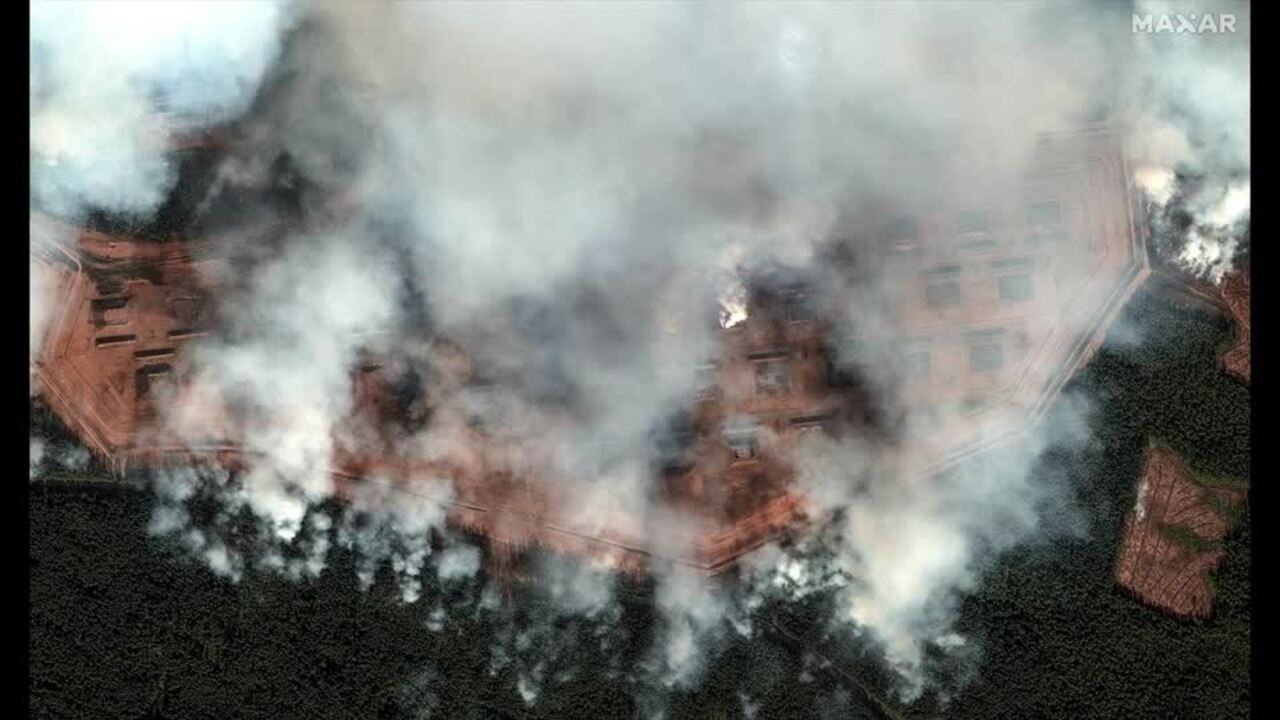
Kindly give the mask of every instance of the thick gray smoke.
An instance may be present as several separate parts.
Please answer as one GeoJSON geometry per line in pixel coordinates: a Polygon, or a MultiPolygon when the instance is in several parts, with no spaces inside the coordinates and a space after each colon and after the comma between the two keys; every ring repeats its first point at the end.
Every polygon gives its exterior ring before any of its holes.
{"type": "MultiPolygon", "coordinates": [[[[911,211],[939,196],[1013,188],[1035,149],[1037,132],[1074,128],[1117,98],[1098,94],[1132,80],[1116,62],[1138,40],[1144,89],[1119,108],[1146,167],[1216,173],[1248,171],[1247,79],[1226,59],[1208,86],[1180,93],[1162,62],[1197,63],[1201,46],[1161,47],[1186,38],[1134,38],[1125,15],[1047,4],[458,4],[434,2],[308,5],[244,131],[246,145],[226,166],[249,176],[265,171],[259,159],[286,152],[310,184],[338,190],[349,213],[331,227],[301,233],[252,267],[223,312],[232,331],[202,346],[197,391],[231,400],[256,461],[227,503],[260,516],[275,539],[262,562],[295,576],[316,575],[332,542],[355,547],[373,563],[390,560],[409,601],[420,600],[421,577],[464,578],[478,571],[479,555],[454,542],[434,560],[430,536],[442,531],[449,481],[431,477],[405,495],[372,482],[352,500],[352,516],[337,521],[307,512],[335,491],[328,472],[335,445],[385,444],[420,460],[457,454],[459,424],[482,399],[492,427],[535,439],[557,481],[572,485],[585,532],[624,508],[672,555],[687,549],[685,521],[655,499],[647,469],[655,458],[648,433],[688,402],[716,339],[709,322],[718,299],[735,296],[742,271],[772,263],[814,271],[817,245],[856,226],[859,207],[911,211]],[[421,377],[433,411],[423,429],[376,440],[352,418],[350,371],[366,348],[387,351],[421,377]],[[505,384],[481,399],[458,387],[440,348],[406,316],[455,342],[505,384]],[[1186,117],[1229,123],[1219,145],[1170,151],[1162,140],[1186,117]],[[307,547],[301,558],[285,559],[278,547],[298,539],[307,547]],[[1239,104],[1216,118],[1222,91],[1239,104]],[[572,398],[573,416],[555,409],[572,398]]],[[[696,681],[708,651],[724,633],[751,634],[750,611],[766,595],[810,592],[825,582],[840,586],[840,623],[858,627],[884,646],[909,698],[924,687],[923,649],[961,646],[951,628],[957,595],[975,587],[990,556],[1036,534],[1044,487],[1030,475],[1037,455],[1050,444],[1087,434],[1087,419],[1037,427],[1017,450],[952,476],[929,477],[918,462],[931,422],[898,395],[892,371],[904,365],[887,312],[891,282],[866,280],[843,298],[870,348],[855,358],[906,429],[892,452],[871,442],[816,442],[802,452],[802,484],[817,507],[837,517],[828,545],[838,572],[822,572],[776,550],[762,554],[737,595],[680,572],[658,570],[656,603],[664,628],[650,665],[670,685],[696,681]]],[[[275,5],[218,3],[220,16],[129,28],[127,49],[92,65],[82,36],[106,27],[96,11],[68,8],[34,23],[33,63],[33,201],[65,212],[89,204],[130,212],[152,209],[172,181],[171,170],[138,131],[153,115],[152,90],[187,112],[241,109],[275,55],[286,14],[275,5]],[[190,73],[172,73],[173,47],[182,59],[190,73]]],[[[179,476],[166,477],[154,532],[177,535],[229,577],[239,576],[243,561],[178,510],[190,495],[179,476]]],[[[547,574],[566,607],[593,613],[610,606],[609,586],[547,574]]],[[[192,418],[173,417],[171,427],[197,445],[192,418]]],[[[536,699],[541,670],[528,670],[520,694],[536,699]]]]}

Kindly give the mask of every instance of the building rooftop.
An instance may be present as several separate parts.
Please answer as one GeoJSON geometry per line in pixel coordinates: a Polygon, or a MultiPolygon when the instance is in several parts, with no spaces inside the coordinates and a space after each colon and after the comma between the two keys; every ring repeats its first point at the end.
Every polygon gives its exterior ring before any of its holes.
{"type": "MultiPolygon", "coordinates": [[[[936,199],[925,213],[868,218],[866,227],[879,251],[873,265],[891,291],[894,336],[881,341],[901,343],[907,400],[932,420],[917,429],[920,473],[938,473],[982,450],[1014,439],[1042,416],[1069,378],[1094,354],[1116,313],[1149,273],[1143,226],[1135,209],[1119,142],[1102,128],[1042,141],[1036,167],[1017,193],[985,197],[981,191],[936,199]]],[[[707,381],[689,402],[689,413],[662,442],[667,458],[652,478],[689,537],[656,540],[630,508],[607,505],[587,519],[566,510],[596,501],[590,484],[550,483],[527,468],[538,467],[537,447],[467,421],[458,422],[458,453],[428,461],[340,446],[331,463],[339,488],[352,493],[367,476],[378,475],[411,492],[416,477],[448,477],[455,485],[449,518],[459,526],[485,535],[506,553],[537,545],[639,572],[656,556],[714,574],[803,519],[806,505],[794,486],[791,451],[806,432],[870,432],[872,400],[843,361],[849,344],[867,339],[843,334],[846,324],[810,302],[803,283],[750,292],[744,322],[722,329],[719,355],[698,370],[707,381]]],[[[237,428],[221,398],[197,396],[191,386],[192,343],[216,329],[216,304],[227,270],[220,262],[232,240],[146,242],[79,229],[32,214],[32,258],[56,276],[57,306],[34,369],[50,406],[92,451],[117,471],[202,456],[233,467],[244,465],[237,428]]],[[[376,420],[385,409],[390,379],[375,357],[352,376],[359,412],[376,420]]],[[[865,273],[869,266],[861,259],[846,272],[865,273]]]]}

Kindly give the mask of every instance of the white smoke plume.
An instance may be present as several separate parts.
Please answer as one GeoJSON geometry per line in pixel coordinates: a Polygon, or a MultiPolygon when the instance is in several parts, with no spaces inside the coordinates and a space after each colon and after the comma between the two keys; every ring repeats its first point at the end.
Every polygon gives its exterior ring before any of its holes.
{"type": "Polygon", "coordinates": [[[77,443],[64,446],[56,455],[56,461],[62,468],[74,472],[80,472],[87,468],[91,459],[91,455],[87,448],[77,443]]]}
{"type": "Polygon", "coordinates": [[[1217,18],[1232,17],[1231,31],[1205,32],[1135,32],[1128,91],[1136,97],[1129,105],[1129,143],[1134,165],[1135,181],[1161,211],[1173,201],[1191,217],[1190,227],[1168,226],[1158,218],[1155,229],[1158,239],[1170,244],[1163,252],[1187,271],[1216,283],[1234,268],[1250,213],[1251,86],[1250,79],[1251,20],[1249,3],[1221,0],[1213,2],[1184,2],[1165,0],[1141,0],[1134,9],[1135,16],[1217,18]],[[1186,191],[1178,192],[1180,175],[1195,179],[1186,191]]]}
{"type": "MultiPolygon", "coordinates": [[[[830,530],[835,534],[833,559],[785,555],[771,563],[755,567],[757,588],[797,598],[822,589],[836,588],[843,612],[883,646],[888,659],[906,681],[899,691],[906,700],[918,696],[928,678],[923,672],[922,657],[927,645],[951,651],[965,642],[951,630],[958,595],[974,588],[993,556],[1043,529],[1045,507],[1070,508],[1067,494],[1033,473],[1038,459],[1046,449],[1080,447],[1089,437],[1089,412],[1087,400],[1067,396],[1046,426],[1025,441],[981,457],[941,476],[924,477],[855,446],[814,438],[807,453],[802,475],[807,497],[840,513],[830,530]]],[[[1070,518],[1054,518],[1056,531],[1070,530],[1070,518]]]]}
{"type": "Polygon", "coordinates": [[[90,451],[78,442],[61,440],[50,440],[34,434],[29,437],[30,463],[30,472],[29,479],[33,481],[47,476],[51,470],[60,475],[74,477],[82,473],[88,468],[92,458],[90,451]]]}
{"type": "Polygon", "coordinates": [[[29,480],[34,481],[37,477],[43,464],[46,451],[45,442],[42,438],[34,435],[30,437],[29,448],[29,480]]]}
{"type": "MultiPolygon", "coordinates": [[[[194,380],[198,387],[210,387],[243,412],[237,417],[248,450],[264,459],[253,466],[244,481],[250,506],[257,515],[268,519],[281,539],[288,542],[296,533],[309,505],[329,497],[333,490],[331,476],[334,430],[350,413],[352,397],[349,382],[349,368],[356,360],[361,343],[356,333],[378,330],[392,314],[394,298],[383,280],[389,272],[373,253],[342,236],[316,236],[291,245],[282,255],[257,268],[243,294],[233,298],[227,313],[253,323],[240,337],[209,343],[202,350],[204,374],[194,380]]],[[[199,419],[173,418],[179,426],[199,419]]]]}
{"type": "Polygon", "coordinates": [[[229,479],[226,471],[216,468],[194,467],[165,468],[155,474],[152,485],[158,501],[148,525],[148,532],[155,537],[169,539],[199,558],[217,575],[236,582],[242,577],[246,559],[225,540],[228,519],[243,502],[234,491],[223,492],[222,497],[229,505],[212,524],[194,523],[191,514],[191,503],[201,491],[206,491],[211,487],[226,487],[229,479]]]}
{"type": "Polygon", "coordinates": [[[286,5],[268,0],[161,3],[118,0],[114,2],[33,0],[31,4],[30,89],[31,121],[32,203],[62,216],[77,217],[89,206],[118,213],[145,214],[161,203],[176,177],[163,147],[166,135],[194,122],[198,125],[233,118],[247,107],[265,70],[275,57],[278,35],[285,21],[286,5]]]}
{"type": "MultiPolygon", "coordinates": [[[[1039,132],[1075,128],[1114,97],[1097,89],[1134,84],[1115,113],[1126,123],[1143,186],[1162,204],[1173,201],[1180,169],[1233,180],[1203,208],[1204,228],[1232,228],[1248,214],[1248,83],[1233,55],[1217,60],[1210,36],[1169,49],[1164,37],[1134,38],[1126,16],[1047,5],[819,4],[799,5],[432,3],[318,3],[298,12],[267,3],[231,3],[129,28],[130,47],[87,68],[85,34],[117,27],[89,8],[33,11],[33,202],[71,214],[86,206],[141,212],[155,207],[174,178],[165,157],[140,130],[155,113],[154,91],[185,113],[235,113],[268,77],[227,173],[287,154],[307,186],[340,191],[343,214],[322,196],[304,196],[304,207],[333,221],[254,249],[219,311],[227,331],[198,347],[196,386],[228,403],[252,466],[236,484],[215,480],[230,514],[244,508],[262,521],[270,536],[263,559],[240,557],[184,509],[201,479],[174,474],[161,482],[153,533],[177,537],[232,579],[252,560],[296,578],[318,575],[331,544],[357,549],[364,586],[389,562],[407,603],[424,600],[424,577],[459,581],[479,572],[479,552],[447,537],[444,506],[452,490],[442,477],[403,492],[374,477],[358,485],[340,519],[314,511],[337,492],[329,470],[335,447],[390,445],[424,460],[457,450],[460,421],[485,406],[490,427],[533,436],[576,499],[574,522],[593,530],[623,508],[639,519],[665,555],[687,551],[687,520],[655,500],[648,468],[657,455],[647,434],[688,402],[716,340],[715,311],[730,325],[743,313],[739,274],[772,264],[818,271],[817,246],[855,223],[860,206],[916,207],[945,191],[1007,187],[1027,168],[1039,132]],[[383,352],[422,379],[424,427],[376,439],[353,418],[352,371],[366,349],[383,352]],[[461,390],[427,335],[446,336],[506,383],[487,395],[461,390]],[[1220,120],[1223,139],[1205,144],[1196,131],[1220,120]],[[575,402],[572,422],[549,407],[568,395],[575,402]],[[1114,61],[1137,56],[1133,78],[1114,61]],[[277,57],[281,29],[298,26],[277,57]],[[1185,87],[1185,77],[1208,77],[1204,86],[1185,87]]],[[[1039,533],[1045,488],[1030,475],[1034,460],[1047,445],[1079,437],[1088,420],[1034,428],[1019,448],[952,475],[929,478],[917,461],[930,421],[896,393],[903,359],[886,312],[891,288],[868,280],[841,298],[867,341],[855,361],[905,429],[894,452],[870,442],[815,443],[801,453],[802,485],[814,506],[835,518],[818,540],[835,559],[814,564],[775,550],[754,557],[745,591],[711,587],[702,577],[657,566],[655,600],[661,627],[650,666],[671,688],[694,683],[726,634],[751,635],[760,598],[833,590],[841,598],[838,622],[859,628],[883,646],[910,699],[927,683],[921,660],[926,647],[953,648],[955,600],[975,586],[991,556],[1039,533]]],[[[617,610],[611,580],[554,564],[538,570],[558,608],[579,615],[608,617],[617,610]]],[[[514,627],[494,646],[495,669],[518,664],[518,694],[534,703],[552,662],[532,655],[546,628],[514,627]]],[[[1202,246],[1187,261],[1210,268],[1230,263],[1231,248],[1202,246]]],[[[195,419],[174,416],[169,429],[198,445],[195,419]]],[[[444,627],[438,603],[422,603],[430,627],[444,627]]]]}
{"type": "MultiPolygon", "coordinates": [[[[143,217],[158,207],[176,180],[174,164],[164,147],[168,137],[191,126],[231,119],[246,109],[266,68],[276,58],[278,34],[287,22],[287,4],[268,0],[155,3],[142,1],[34,0],[30,3],[30,140],[30,207],[76,222],[92,209],[143,217]]],[[[30,356],[35,360],[54,309],[53,274],[33,259],[30,270],[30,356]]],[[[29,376],[32,397],[39,391],[34,369],[29,376]]]]}
{"type": "Polygon", "coordinates": [[[1248,222],[1250,213],[1250,182],[1246,180],[1231,183],[1220,189],[1221,197],[1213,202],[1202,201],[1192,206],[1195,223],[1186,233],[1184,243],[1176,258],[1183,267],[1195,274],[1207,278],[1216,284],[1227,274],[1233,270],[1240,244],[1241,224],[1248,222]]]}
{"type": "MultiPolygon", "coordinates": [[[[358,556],[357,574],[362,587],[366,589],[372,585],[379,566],[389,561],[405,603],[415,603],[421,598],[423,570],[433,551],[431,534],[445,531],[445,504],[450,498],[450,487],[444,483],[422,483],[409,492],[397,491],[385,480],[372,478],[356,490],[338,531],[337,542],[356,551],[358,556]]],[[[444,579],[453,579],[464,576],[473,560],[467,549],[449,547],[435,569],[444,579]]]]}
{"type": "Polygon", "coordinates": [[[436,564],[437,575],[441,581],[448,581],[473,577],[480,571],[481,558],[479,550],[473,546],[463,545],[442,551],[436,564]]]}
{"type": "Polygon", "coordinates": [[[658,676],[665,684],[675,687],[687,687],[699,678],[705,658],[704,648],[707,643],[715,640],[726,619],[728,605],[722,596],[707,586],[703,578],[689,571],[677,569],[662,575],[656,589],[655,602],[665,620],[657,658],[658,676]]]}

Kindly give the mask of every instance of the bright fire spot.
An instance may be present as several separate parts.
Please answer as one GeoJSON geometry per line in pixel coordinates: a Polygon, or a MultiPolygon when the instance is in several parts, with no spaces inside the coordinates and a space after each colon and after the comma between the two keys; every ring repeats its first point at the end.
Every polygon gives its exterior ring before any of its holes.
{"type": "Polygon", "coordinates": [[[747,310],[747,300],[745,288],[740,284],[735,284],[719,296],[720,309],[719,322],[721,327],[726,329],[734,327],[746,321],[748,315],[747,310]]]}
{"type": "Polygon", "coordinates": [[[1156,203],[1163,206],[1171,199],[1175,188],[1175,174],[1170,169],[1154,166],[1138,167],[1134,172],[1134,182],[1141,189],[1156,203]]]}

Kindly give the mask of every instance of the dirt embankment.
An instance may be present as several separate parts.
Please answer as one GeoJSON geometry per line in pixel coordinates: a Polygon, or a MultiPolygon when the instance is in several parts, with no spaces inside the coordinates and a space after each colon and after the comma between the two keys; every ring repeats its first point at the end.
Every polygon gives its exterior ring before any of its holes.
{"type": "Polygon", "coordinates": [[[1224,279],[1220,289],[1221,295],[1236,323],[1236,335],[1235,344],[1221,357],[1224,369],[1247,384],[1250,382],[1251,363],[1250,340],[1250,274],[1248,268],[1243,268],[1224,279]]]}
{"type": "Polygon", "coordinates": [[[1251,290],[1250,269],[1246,266],[1227,275],[1217,285],[1169,267],[1162,267],[1153,274],[1151,286],[1153,290],[1194,308],[1229,315],[1235,323],[1235,338],[1221,356],[1220,361],[1224,371],[1246,384],[1250,384],[1251,364],[1250,338],[1251,334],[1250,318],[1251,290]]]}
{"type": "Polygon", "coordinates": [[[1140,483],[1137,504],[1126,520],[1124,542],[1116,570],[1116,580],[1125,589],[1147,604],[1183,617],[1208,617],[1212,611],[1213,591],[1209,575],[1221,561],[1224,553],[1220,543],[1230,529],[1231,517],[1244,498],[1242,491],[1205,487],[1197,482],[1192,472],[1176,454],[1167,448],[1154,448],[1148,452],[1140,483]]]}

